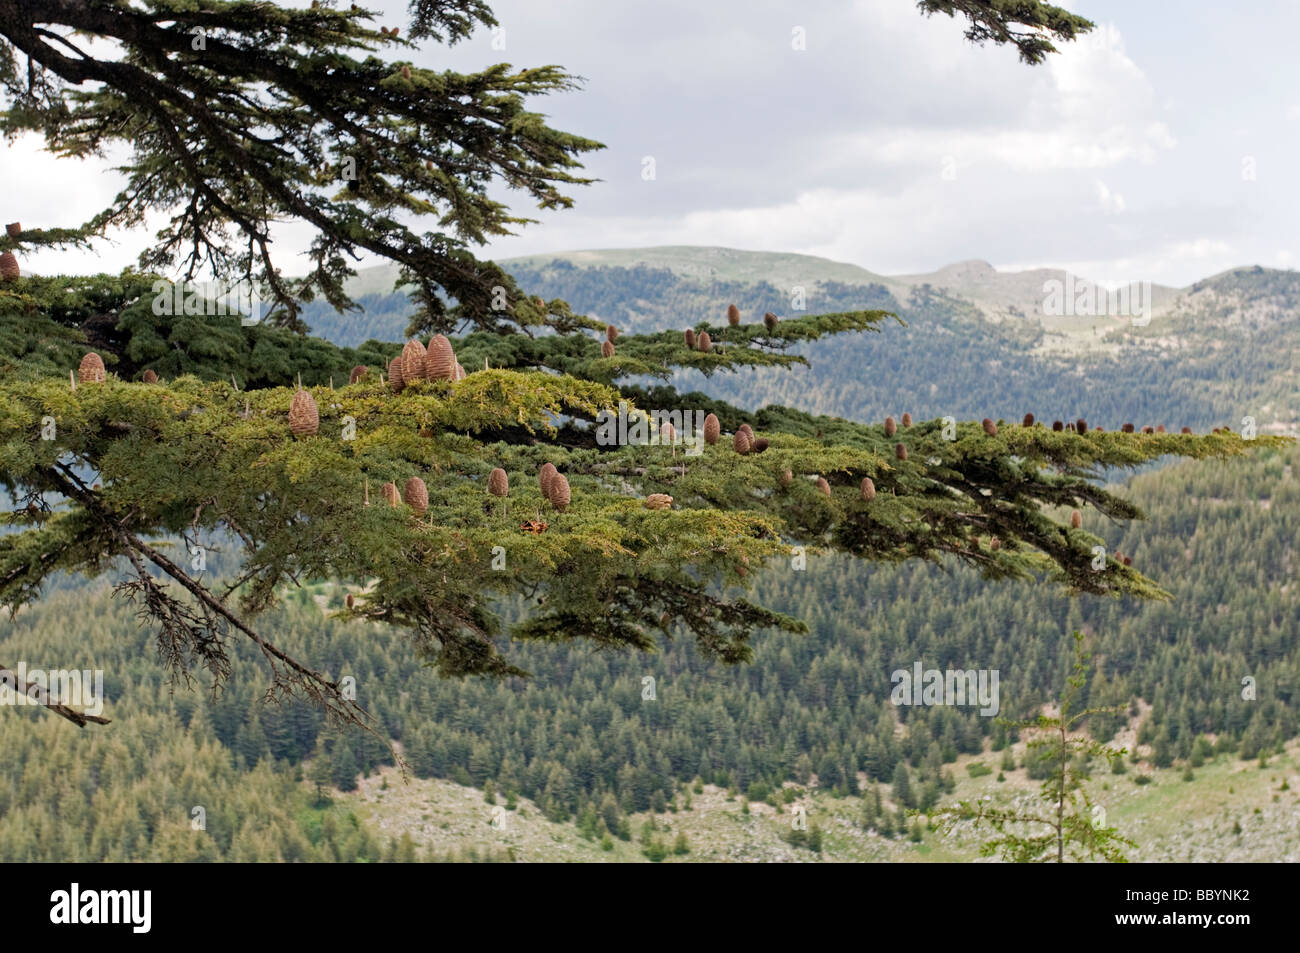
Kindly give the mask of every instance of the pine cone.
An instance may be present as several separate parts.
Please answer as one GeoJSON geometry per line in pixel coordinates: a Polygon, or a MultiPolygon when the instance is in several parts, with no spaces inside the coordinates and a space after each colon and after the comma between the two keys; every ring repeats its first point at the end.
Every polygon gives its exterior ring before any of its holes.
{"type": "Polygon", "coordinates": [[[1123,564],[1127,567],[1131,567],[1132,563],[1132,558],[1128,556],[1123,556],[1123,564]]]}
{"type": "Polygon", "coordinates": [[[1122,432],[1127,433],[1134,433],[1134,425],[1131,423],[1125,423],[1122,427],[1122,432]]]}
{"type": "Polygon", "coordinates": [[[782,471],[779,477],[779,483],[782,488],[787,488],[792,484],[793,476],[789,468],[782,471]]]}
{"type": "Polygon", "coordinates": [[[615,351],[614,346],[608,339],[601,344],[601,356],[606,359],[614,357],[615,351]]]}
{"type": "Polygon", "coordinates": [[[720,423],[715,414],[709,413],[705,419],[703,429],[703,434],[705,442],[710,446],[714,445],[718,442],[720,435],[720,423]]]}
{"type": "Polygon", "coordinates": [[[909,412],[902,413],[901,422],[901,426],[908,429],[912,424],[912,418],[909,412]]]}
{"type": "Polygon", "coordinates": [[[707,330],[699,334],[697,341],[698,349],[702,352],[707,352],[711,350],[712,346],[712,342],[707,330]]]}
{"type": "Polygon", "coordinates": [[[816,483],[817,490],[827,497],[831,497],[831,489],[829,484],[823,476],[818,476],[816,483]]]}
{"type": "Polygon", "coordinates": [[[158,382],[158,375],[151,369],[146,369],[142,376],[142,381],[148,384],[153,384],[158,382]]]}
{"type": "Polygon", "coordinates": [[[21,223],[15,222],[6,225],[6,231],[9,237],[17,239],[22,231],[21,223]]]}
{"type": "Polygon", "coordinates": [[[1035,418],[1032,413],[1026,413],[1024,416],[1022,426],[1028,428],[1034,426],[1035,418]]]}
{"type": "Polygon", "coordinates": [[[738,307],[733,303],[728,306],[727,313],[727,319],[730,326],[739,326],[741,315],[738,307]]]}
{"type": "Polygon", "coordinates": [[[1156,433],[1165,433],[1166,429],[1163,424],[1156,426],[1156,433]]]}
{"type": "Polygon", "coordinates": [[[1075,427],[1076,432],[1082,434],[1087,432],[1088,428],[1086,420],[1081,418],[1076,421],[1075,427]]]}
{"type": "Polygon", "coordinates": [[[454,379],[457,381],[464,380],[468,376],[464,367],[458,362],[455,364],[454,375],[454,379]]]}
{"type": "Polygon", "coordinates": [[[16,280],[21,277],[21,272],[16,257],[10,252],[7,251],[0,254],[0,279],[7,281],[16,280]]]}
{"type": "Polygon", "coordinates": [[[345,600],[346,607],[350,610],[354,608],[355,604],[355,599],[353,593],[347,593],[345,600]]]}
{"type": "Polygon", "coordinates": [[[898,443],[895,448],[896,458],[901,461],[906,461],[908,457],[907,448],[902,443],[898,443]]]}
{"type": "Polygon", "coordinates": [[[1155,432],[1152,427],[1148,425],[1142,428],[1142,434],[1150,434],[1155,432]]]}
{"type": "Polygon", "coordinates": [[[401,74],[404,79],[409,81],[412,77],[411,71],[409,67],[404,65],[401,69],[401,74]]]}
{"type": "Polygon", "coordinates": [[[1181,428],[1181,434],[1192,434],[1192,431],[1190,427],[1185,426],[1181,428]]]}
{"type": "Polygon", "coordinates": [[[997,425],[989,418],[984,418],[982,421],[982,426],[985,433],[989,436],[996,436],[997,432],[997,425]]]}
{"type": "Polygon", "coordinates": [[[751,449],[751,441],[749,435],[745,430],[741,429],[736,432],[733,438],[733,447],[738,454],[748,454],[751,449]]]}
{"type": "Polygon", "coordinates": [[[437,334],[429,341],[426,352],[426,369],[430,380],[455,380],[455,374],[456,360],[451,343],[443,334],[437,334]]]}
{"type": "Polygon", "coordinates": [[[649,509],[655,510],[670,509],[674,499],[668,494],[655,493],[648,496],[644,502],[644,506],[649,509]]]}
{"type": "Polygon", "coordinates": [[[769,311],[764,314],[764,323],[769,332],[774,331],[778,323],[778,317],[773,312],[769,311]]]}
{"type": "Polygon", "coordinates": [[[405,385],[402,368],[402,361],[400,357],[396,357],[389,363],[389,386],[393,393],[398,393],[403,389],[405,385]]]}
{"type": "Polygon", "coordinates": [[[319,415],[317,406],[311,394],[305,390],[298,390],[293,396],[288,416],[291,431],[297,436],[311,436],[317,434],[319,423],[319,415]]]}
{"type": "Polygon", "coordinates": [[[990,549],[993,551],[999,551],[1001,544],[999,538],[995,536],[991,538],[990,543],[990,549]]]}
{"type": "Polygon", "coordinates": [[[426,351],[419,341],[412,339],[405,344],[401,353],[403,382],[408,383],[419,380],[427,379],[426,351]]]}
{"type": "Polygon", "coordinates": [[[676,442],[676,430],[670,422],[666,422],[661,426],[660,433],[660,442],[669,444],[670,445],[676,442]]]}
{"type": "Polygon", "coordinates": [[[694,330],[689,328],[685,330],[684,335],[685,344],[687,348],[692,350],[696,348],[696,336],[694,330]]]}
{"type": "Polygon", "coordinates": [[[765,438],[759,438],[753,442],[752,450],[756,453],[762,453],[770,446],[769,441],[765,438]]]}
{"type": "Polygon", "coordinates": [[[897,429],[897,425],[892,416],[887,416],[884,423],[884,432],[886,437],[891,437],[895,435],[897,429]]]}
{"type": "Polygon", "coordinates": [[[550,500],[553,506],[560,512],[564,512],[570,504],[570,487],[566,477],[562,474],[556,473],[550,484],[550,500]]]}
{"type": "Polygon", "coordinates": [[[861,482],[861,487],[860,494],[863,501],[870,501],[874,499],[876,494],[876,490],[873,481],[868,477],[864,477],[861,482]]]}
{"type": "Polygon", "coordinates": [[[617,328],[614,325],[610,324],[606,328],[606,338],[611,344],[616,341],[618,334],[617,328]]]}
{"type": "Polygon", "coordinates": [[[1080,529],[1082,526],[1082,516],[1079,510],[1076,509],[1071,512],[1070,523],[1071,527],[1075,529],[1080,529]]]}
{"type": "Polygon", "coordinates": [[[365,376],[368,372],[368,367],[364,365],[357,365],[351,370],[349,377],[349,384],[355,384],[365,376]]]}
{"type": "Polygon", "coordinates": [[[427,510],[429,501],[427,487],[424,481],[418,477],[411,477],[406,481],[403,492],[403,501],[415,511],[417,515],[422,515],[427,510]]]}
{"type": "Polygon", "coordinates": [[[543,496],[549,500],[551,495],[551,485],[554,478],[559,473],[553,463],[547,462],[539,469],[539,483],[543,496]]]}
{"type": "Polygon", "coordinates": [[[394,483],[388,482],[382,485],[381,491],[382,497],[389,503],[390,507],[397,508],[401,503],[401,497],[394,483]]]}
{"type": "Polygon", "coordinates": [[[78,370],[78,383],[99,383],[106,381],[106,372],[104,363],[101,357],[95,352],[90,352],[85,355],[81,361],[78,370]]]}
{"type": "Polygon", "coordinates": [[[1064,430],[1064,426],[1063,422],[1059,420],[1055,420],[1052,425],[1052,430],[1055,432],[1061,432],[1064,430]]]}
{"type": "Polygon", "coordinates": [[[508,477],[505,470],[501,468],[494,468],[489,475],[488,482],[488,489],[491,494],[498,497],[504,497],[508,496],[508,477]]]}

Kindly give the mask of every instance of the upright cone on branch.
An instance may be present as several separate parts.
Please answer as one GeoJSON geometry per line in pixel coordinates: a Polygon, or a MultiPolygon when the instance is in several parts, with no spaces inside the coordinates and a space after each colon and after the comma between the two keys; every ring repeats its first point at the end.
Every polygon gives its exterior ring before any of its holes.
{"type": "Polygon", "coordinates": [[[738,306],[733,303],[728,306],[727,313],[727,319],[730,326],[739,326],[741,316],[738,306]]]}
{"type": "Polygon", "coordinates": [[[831,489],[829,484],[824,477],[818,476],[816,483],[817,490],[827,497],[831,497],[831,489]]]}
{"type": "Polygon", "coordinates": [[[898,443],[895,448],[896,458],[901,461],[906,461],[908,458],[908,452],[906,447],[903,443],[898,443]]]}
{"type": "Polygon", "coordinates": [[[1052,425],[1052,430],[1055,432],[1063,432],[1064,428],[1064,423],[1059,420],[1055,420],[1052,425]]]}
{"type": "Polygon", "coordinates": [[[758,453],[764,452],[770,444],[767,438],[759,438],[753,441],[752,448],[753,452],[758,453]]]}
{"type": "Polygon", "coordinates": [[[1082,434],[1087,432],[1088,428],[1086,420],[1080,417],[1076,422],[1075,426],[1076,432],[1082,434]]]}
{"type": "Polygon", "coordinates": [[[158,383],[158,375],[151,369],[146,369],[143,373],[142,378],[143,382],[150,384],[158,383]]]}
{"type": "Polygon", "coordinates": [[[493,496],[500,497],[504,497],[508,496],[509,488],[507,472],[503,469],[498,467],[493,469],[489,475],[488,482],[488,490],[493,496]]]}
{"type": "Polygon", "coordinates": [[[996,436],[997,432],[997,425],[989,418],[984,418],[982,421],[982,426],[985,433],[989,436],[996,436]]]}
{"type": "Polygon", "coordinates": [[[1072,528],[1077,529],[1082,528],[1082,513],[1076,509],[1072,511],[1070,518],[1070,524],[1072,528]]]}
{"type": "Polygon", "coordinates": [[[78,370],[78,382],[83,384],[104,382],[106,378],[106,369],[102,359],[96,352],[89,352],[81,360],[78,370]]]}
{"type": "Polygon", "coordinates": [[[553,479],[559,474],[556,468],[551,462],[545,462],[539,471],[539,485],[543,496],[549,500],[551,493],[551,486],[553,479]]]}
{"type": "Polygon", "coordinates": [[[1023,419],[1022,426],[1028,428],[1034,426],[1035,418],[1032,413],[1026,413],[1023,419]]]}
{"type": "Polygon", "coordinates": [[[715,414],[709,413],[705,419],[703,427],[703,436],[706,443],[711,446],[716,445],[720,436],[720,424],[719,420],[715,414]]]}
{"type": "Polygon", "coordinates": [[[892,416],[887,416],[884,423],[884,433],[886,437],[890,437],[894,436],[897,430],[897,424],[892,416]]]}
{"type": "Polygon", "coordinates": [[[396,357],[389,363],[389,387],[393,393],[399,393],[405,386],[402,367],[402,361],[401,357],[396,357]]]}
{"type": "Polygon", "coordinates": [[[370,369],[364,365],[356,365],[351,371],[349,377],[349,384],[355,384],[365,376],[370,369]]]}
{"type": "Polygon", "coordinates": [[[876,490],[873,481],[868,477],[864,477],[861,482],[860,494],[863,501],[870,501],[874,499],[876,495],[876,490]]]}
{"type": "Polygon", "coordinates": [[[570,504],[570,487],[566,477],[562,474],[556,473],[550,484],[550,490],[549,499],[553,506],[560,512],[564,512],[570,504]]]}
{"type": "Polygon", "coordinates": [[[764,316],[764,323],[769,332],[774,331],[776,328],[779,320],[776,314],[770,311],[767,311],[764,316]]]}
{"type": "Polygon", "coordinates": [[[696,336],[693,329],[688,328],[684,332],[684,340],[687,348],[693,350],[696,348],[696,336]]]}
{"type": "Polygon", "coordinates": [[[405,344],[401,353],[402,369],[402,377],[405,384],[418,380],[422,380],[428,377],[426,365],[426,352],[424,347],[419,341],[412,339],[405,344]]]}
{"type": "Polygon", "coordinates": [[[1134,425],[1131,423],[1124,423],[1121,428],[1123,433],[1134,433],[1134,425]]]}
{"type": "Polygon", "coordinates": [[[748,454],[752,447],[750,436],[744,429],[737,431],[733,437],[733,447],[736,452],[740,454],[748,454]]]}
{"type": "Polygon", "coordinates": [[[429,501],[426,483],[421,478],[413,476],[406,481],[403,491],[403,501],[419,515],[423,515],[428,508],[429,501]]]}
{"type": "Polygon", "coordinates": [[[467,373],[464,367],[458,362],[456,362],[454,370],[454,380],[458,381],[466,379],[467,373]]]}
{"type": "Polygon", "coordinates": [[[16,258],[11,252],[6,251],[0,254],[0,280],[10,281],[15,280],[21,277],[21,271],[16,258]]]}
{"type": "Polygon", "coordinates": [[[300,389],[293,396],[289,411],[288,418],[291,431],[297,436],[311,436],[317,434],[319,423],[319,414],[315,400],[308,391],[300,389]]]}
{"type": "Polygon", "coordinates": [[[614,345],[608,339],[601,344],[601,356],[606,359],[614,357],[615,353],[614,345]]]}
{"type": "Polygon", "coordinates": [[[990,549],[993,551],[998,551],[1001,545],[999,537],[993,536],[990,541],[990,549]]]}
{"type": "Polygon", "coordinates": [[[699,334],[697,341],[698,350],[702,352],[709,352],[712,348],[712,342],[707,330],[699,334]]]}
{"type": "Polygon", "coordinates": [[[385,482],[381,489],[381,496],[388,502],[390,507],[395,508],[400,506],[401,502],[401,496],[394,482],[385,482]]]}
{"type": "Polygon", "coordinates": [[[457,378],[455,371],[457,363],[451,343],[443,334],[436,334],[429,342],[426,351],[426,367],[429,380],[448,380],[453,381],[457,378]]]}
{"type": "Polygon", "coordinates": [[[779,483],[782,488],[788,488],[793,483],[793,477],[792,472],[788,469],[784,469],[779,476],[779,483]]]}
{"type": "Polygon", "coordinates": [[[670,509],[674,499],[668,494],[655,493],[648,496],[644,502],[644,506],[649,509],[655,510],[670,509]]]}
{"type": "Polygon", "coordinates": [[[909,412],[903,412],[901,419],[901,423],[902,427],[907,428],[912,425],[912,418],[909,412]]]}
{"type": "Polygon", "coordinates": [[[15,222],[6,225],[6,231],[9,237],[17,239],[22,231],[21,223],[15,222]]]}
{"type": "Polygon", "coordinates": [[[606,326],[606,338],[611,343],[615,342],[618,335],[618,330],[614,325],[610,324],[606,326]]]}

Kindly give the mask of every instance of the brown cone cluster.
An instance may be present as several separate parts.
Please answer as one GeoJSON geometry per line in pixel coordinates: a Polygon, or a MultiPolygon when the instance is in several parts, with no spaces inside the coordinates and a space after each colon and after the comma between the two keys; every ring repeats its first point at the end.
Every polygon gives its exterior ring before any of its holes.
{"type": "Polygon", "coordinates": [[[390,388],[393,393],[398,393],[404,388],[405,384],[402,367],[402,361],[401,357],[396,357],[389,363],[389,384],[390,388]]]}
{"type": "Polygon", "coordinates": [[[564,512],[569,505],[571,497],[569,484],[565,476],[557,472],[550,482],[550,491],[548,497],[553,506],[560,512],[564,512]]]}
{"type": "Polygon", "coordinates": [[[428,380],[446,380],[453,381],[457,379],[456,373],[457,363],[451,343],[444,335],[438,334],[429,340],[426,350],[426,365],[428,380]]]}
{"type": "Polygon", "coordinates": [[[426,369],[426,351],[423,345],[415,339],[411,339],[404,346],[400,356],[403,382],[407,383],[426,379],[428,375],[426,369]]]}
{"type": "Polygon", "coordinates": [[[736,452],[742,454],[747,454],[751,451],[752,444],[750,436],[746,430],[742,428],[736,432],[733,438],[733,447],[736,452]]]}

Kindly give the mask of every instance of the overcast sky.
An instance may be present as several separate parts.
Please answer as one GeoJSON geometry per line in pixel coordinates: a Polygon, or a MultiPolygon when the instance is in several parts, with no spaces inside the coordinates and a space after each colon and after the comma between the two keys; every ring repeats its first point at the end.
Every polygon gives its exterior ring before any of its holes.
{"type": "MultiPolygon", "coordinates": [[[[587,79],[583,91],[534,101],[556,126],[606,143],[586,164],[602,182],[578,191],[574,210],[536,214],[542,221],[490,246],[488,257],[588,248],[697,244],[820,255],[888,274],[927,271],[962,259],[985,259],[1002,269],[1054,266],[1108,281],[1148,280],[1180,286],[1239,264],[1294,267],[1300,256],[1295,217],[1300,204],[1300,74],[1292,45],[1300,30],[1300,2],[1260,0],[1230,8],[1207,0],[1084,0],[1064,4],[1099,23],[1099,29],[1038,67],[1024,66],[1011,48],[971,46],[954,20],[921,17],[913,0],[496,0],[506,49],[497,50],[487,30],[449,50],[432,43],[410,57],[422,67],[468,69],[504,60],[520,67],[556,63],[587,79]],[[654,158],[654,180],[642,178],[646,156],[654,158]]],[[[110,200],[119,183],[108,163],[55,160],[24,139],[0,156],[0,180],[8,183],[0,218],[36,226],[71,225],[86,219],[110,200]]],[[[150,232],[119,234],[97,253],[47,253],[28,262],[35,272],[117,270],[133,261],[150,232]]],[[[298,272],[289,253],[306,246],[305,233],[290,227],[280,236],[285,271],[298,272]]],[[[406,25],[404,0],[370,1],[390,25],[406,25]]]]}

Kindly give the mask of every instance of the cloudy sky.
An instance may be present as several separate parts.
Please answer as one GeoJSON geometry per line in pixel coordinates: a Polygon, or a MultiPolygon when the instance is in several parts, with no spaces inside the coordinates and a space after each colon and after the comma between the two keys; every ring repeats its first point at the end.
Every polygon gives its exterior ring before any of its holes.
{"type": "MultiPolygon", "coordinates": [[[[491,257],[585,248],[694,244],[815,254],[890,274],[927,271],[962,259],[986,259],[1002,270],[1054,265],[1106,281],[1148,280],[1180,286],[1236,265],[1296,266],[1300,251],[1294,217],[1300,206],[1300,77],[1292,45],[1300,29],[1300,5],[1290,0],[1257,0],[1230,10],[1208,0],[1080,0],[1065,5],[1097,22],[1100,28],[1039,67],[1024,66],[1010,48],[970,46],[953,20],[919,16],[913,0],[531,0],[495,0],[504,34],[484,32],[450,50],[432,44],[411,56],[420,66],[468,69],[504,60],[520,67],[556,63],[586,79],[584,90],[535,102],[556,126],[606,143],[586,164],[600,183],[578,191],[576,205],[489,247],[491,257]],[[652,157],[654,178],[642,174],[652,157]]],[[[0,156],[0,181],[7,181],[3,218],[41,226],[85,220],[117,191],[111,164],[54,160],[23,139],[0,156]]],[[[50,252],[29,262],[37,272],[117,270],[133,261],[150,232],[118,234],[95,255],[50,252]]],[[[405,25],[405,0],[370,0],[388,25],[405,25]]],[[[306,246],[302,231],[287,227],[280,236],[283,254],[306,246]]]]}

